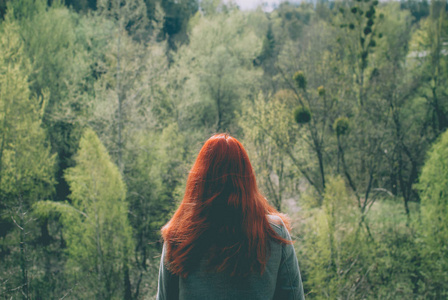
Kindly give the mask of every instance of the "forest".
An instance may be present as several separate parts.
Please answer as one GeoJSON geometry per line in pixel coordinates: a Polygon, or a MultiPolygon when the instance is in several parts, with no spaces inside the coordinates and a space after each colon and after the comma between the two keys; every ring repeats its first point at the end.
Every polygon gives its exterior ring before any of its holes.
{"type": "Polygon", "coordinates": [[[214,133],[226,132],[240,140],[247,150],[256,174],[259,188],[273,206],[291,217],[294,243],[307,299],[448,299],[448,9],[446,0],[404,0],[400,1],[349,0],[282,3],[272,10],[242,10],[233,1],[207,0],[0,0],[0,299],[155,299],[162,244],[160,231],[182,199],[188,173],[202,144],[214,133]]]}

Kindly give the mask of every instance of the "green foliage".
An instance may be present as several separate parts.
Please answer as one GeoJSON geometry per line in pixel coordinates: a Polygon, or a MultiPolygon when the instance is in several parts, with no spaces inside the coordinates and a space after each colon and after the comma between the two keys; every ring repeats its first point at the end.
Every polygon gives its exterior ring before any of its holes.
{"type": "MultiPolygon", "coordinates": [[[[416,233],[416,218],[409,219],[406,215],[405,211],[401,209],[402,204],[393,199],[380,199],[374,205],[369,213],[368,222],[374,242],[369,242],[370,252],[370,256],[366,262],[370,265],[371,270],[368,275],[370,293],[372,299],[378,298],[385,299],[409,299],[411,298],[422,299],[426,298],[421,294],[417,293],[419,286],[422,257],[419,251],[419,246],[418,241],[415,237],[416,233]]],[[[412,211],[418,210],[418,204],[413,202],[412,211]]]]}
{"type": "Polygon", "coordinates": [[[305,124],[310,122],[312,116],[310,111],[309,108],[308,108],[304,106],[299,106],[301,107],[296,108],[294,112],[294,117],[295,121],[299,124],[305,124]]]}
{"type": "MultiPolygon", "coordinates": [[[[306,148],[302,145],[295,146],[295,141],[302,131],[295,123],[291,112],[291,108],[297,98],[290,90],[281,90],[275,94],[273,98],[266,98],[260,93],[253,104],[245,103],[241,117],[239,119],[239,125],[242,129],[244,133],[244,139],[242,140],[247,150],[253,166],[257,175],[257,183],[270,202],[279,210],[284,211],[288,211],[288,206],[284,204],[284,200],[294,196],[294,191],[292,186],[293,178],[297,176],[297,172],[292,164],[290,155],[294,154],[293,158],[305,156],[303,160],[312,165],[312,161],[307,155],[306,148]]],[[[306,167],[305,163],[302,167],[306,167]]]]}
{"type": "Polygon", "coordinates": [[[344,117],[338,117],[340,118],[336,119],[333,125],[333,129],[337,135],[338,136],[346,134],[349,129],[349,122],[348,118],[344,117]]]}
{"type": "Polygon", "coordinates": [[[23,52],[24,46],[19,34],[18,27],[7,15],[7,20],[2,24],[0,38],[0,153],[0,188],[2,196],[10,195],[2,200],[4,206],[17,197],[23,197],[29,204],[40,198],[49,196],[52,192],[54,164],[55,156],[50,154],[45,133],[41,126],[42,114],[46,102],[44,97],[33,97],[28,86],[28,78],[30,71],[30,64],[23,52]]]}
{"type": "Polygon", "coordinates": [[[422,170],[419,180],[418,188],[419,188],[421,200],[421,228],[423,244],[422,254],[425,259],[426,266],[425,279],[425,291],[428,297],[443,298],[448,295],[448,262],[446,258],[448,255],[448,250],[445,242],[448,238],[448,136],[448,131],[441,135],[439,140],[433,146],[428,154],[428,158],[422,170]]]}
{"type": "Polygon", "coordinates": [[[7,9],[7,13],[13,18],[19,20],[29,18],[45,10],[47,5],[47,1],[43,0],[19,0],[15,1],[9,1],[6,3],[7,9]]]}
{"type": "Polygon", "coordinates": [[[346,188],[343,178],[329,178],[322,208],[309,209],[297,216],[297,233],[301,240],[297,253],[303,276],[305,280],[304,285],[309,298],[316,299],[362,298],[367,299],[407,299],[416,297],[416,293],[420,285],[421,269],[420,264],[422,260],[417,241],[414,237],[416,232],[413,226],[409,226],[409,221],[404,211],[398,212],[400,204],[392,200],[382,199],[375,203],[364,224],[368,224],[370,232],[366,232],[361,216],[356,208],[355,199],[346,188]]]}
{"type": "Polygon", "coordinates": [[[294,74],[293,79],[296,85],[299,89],[301,89],[305,90],[306,88],[306,82],[307,84],[306,78],[303,72],[304,71],[298,71],[294,74]]]}
{"type": "Polygon", "coordinates": [[[267,31],[265,37],[264,36],[261,52],[259,58],[261,64],[264,65],[271,67],[268,63],[272,63],[273,60],[278,53],[276,53],[276,42],[271,23],[270,24],[269,22],[267,31]]]}
{"type": "MultiPolygon", "coordinates": [[[[94,75],[92,69],[100,43],[92,40],[89,30],[94,28],[86,19],[55,2],[52,6],[46,9],[44,7],[27,14],[19,20],[20,24],[20,33],[24,41],[24,52],[30,62],[30,72],[29,81],[32,95],[46,95],[46,104],[43,111],[43,124],[48,133],[52,151],[58,154],[57,169],[56,177],[57,181],[55,199],[64,200],[68,193],[68,188],[63,175],[63,170],[73,164],[72,157],[76,150],[82,130],[82,125],[87,117],[90,97],[92,90],[94,75]],[[96,48],[88,53],[87,49],[96,48]]],[[[95,30],[100,30],[102,26],[97,26],[95,30]]],[[[38,3],[47,1],[36,1],[38,3]]]]}
{"type": "Polygon", "coordinates": [[[38,200],[51,196],[54,190],[54,175],[55,155],[50,154],[50,149],[46,139],[46,133],[42,127],[42,117],[48,95],[40,97],[33,96],[28,85],[30,70],[30,63],[24,52],[24,44],[20,34],[20,28],[9,13],[0,28],[0,228],[0,257],[1,261],[0,276],[2,283],[2,291],[5,297],[12,298],[21,295],[28,297],[35,295],[35,291],[39,289],[34,278],[39,276],[39,272],[33,267],[36,265],[34,248],[29,249],[28,245],[36,235],[35,229],[40,224],[29,216],[31,207],[38,200]]]}
{"type": "Polygon", "coordinates": [[[419,22],[421,19],[427,17],[429,14],[429,2],[425,0],[425,1],[408,0],[407,1],[403,1],[400,5],[402,9],[406,9],[410,11],[412,15],[414,20],[412,21],[415,23],[419,22]]]}
{"type": "Polygon", "coordinates": [[[448,109],[447,102],[442,100],[447,90],[448,75],[448,67],[446,55],[442,55],[446,50],[446,46],[442,43],[446,38],[448,25],[446,18],[445,10],[446,4],[442,1],[435,1],[431,3],[431,12],[429,17],[421,21],[419,30],[416,30],[409,44],[413,58],[413,62],[420,65],[419,71],[423,79],[420,87],[420,91],[427,102],[428,107],[428,111],[431,115],[432,131],[437,136],[443,132],[448,128],[448,109]],[[424,51],[425,55],[418,55],[424,51]]]}
{"type": "MultiPolygon", "coordinates": [[[[186,40],[186,32],[189,20],[199,9],[199,1],[197,0],[178,1],[172,0],[166,1],[161,1],[161,5],[165,13],[163,30],[164,34],[169,35],[169,43],[173,48],[177,47],[174,42],[186,40]]],[[[146,3],[151,2],[158,2],[149,0],[145,0],[146,3]]],[[[153,13],[154,10],[150,10],[148,6],[148,12],[153,13]]]]}
{"type": "Polygon", "coordinates": [[[148,23],[146,6],[143,0],[122,0],[118,1],[110,0],[97,0],[97,6],[100,14],[116,24],[120,35],[126,30],[131,35],[142,40],[145,28],[148,23]]]}
{"type": "Polygon", "coordinates": [[[298,6],[288,2],[281,2],[277,9],[271,14],[276,20],[274,21],[278,23],[278,27],[279,35],[288,40],[298,40],[302,35],[304,31],[310,23],[315,13],[313,5],[309,4],[305,4],[298,6]]]}
{"type": "Polygon", "coordinates": [[[253,61],[260,55],[262,43],[261,39],[256,36],[253,29],[249,25],[244,13],[233,9],[228,15],[224,14],[208,17],[202,17],[189,36],[191,42],[179,50],[175,58],[177,67],[172,68],[173,76],[179,88],[174,100],[178,103],[180,128],[204,128],[208,131],[219,131],[235,129],[229,126],[234,123],[235,112],[241,109],[240,105],[243,100],[253,94],[261,72],[254,70],[253,61]]]}
{"type": "Polygon", "coordinates": [[[324,86],[319,86],[317,89],[318,95],[322,97],[326,96],[325,95],[325,91],[326,93],[324,86]]]}
{"type": "Polygon", "coordinates": [[[358,229],[357,221],[360,216],[354,204],[354,198],[348,195],[343,178],[330,178],[327,185],[323,202],[323,207],[310,212],[310,219],[303,230],[305,244],[299,248],[300,256],[304,255],[300,260],[306,281],[305,285],[310,297],[319,299],[348,297],[351,293],[356,299],[365,292],[359,285],[350,292],[350,287],[362,280],[359,275],[363,274],[362,270],[366,268],[364,260],[368,254],[368,250],[365,236],[358,229]],[[356,270],[355,275],[352,270],[356,270]]]}
{"type": "MultiPolygon", "coordinates": [[[[87,121],[96,131],[105,145],[112,155],[114,161],[120,168],[124,168],[123,161],[124,151],[136,128],[146,129],[152,126],[152,122],[160,120],[162,124],[175,118],[170,114],[176,114],[165,89],[165,82],[167,67],[167,60],[163,50],[163,45],[150,43],[146,46],[133,40],[126,32],[120,32],[118,36],[113,37],[105,26],[103,34],[108,34],[110,40],[104,39],[104,45],[98,45],[103,52],[97,63],[101,76],[94,83],[94,98],[90,104],[90,112],[87,121]]],[[[103,24],[91,24],[100,26],[103,24]]]]}
{"type": "Polygon", "coordinates": [[[370,34],[372,31],[371,27],[368,26],[364,28],[364,31],[363,31],[366,36],[370,34]]]}
{"type": "Polygon", "coordinates": [[[82,292],[83,298],[94,297],[104,299],[116,299],[123,293],[122,278],[122,273],[127,264],[129,256],[133,248],[132,231],[127,218],[128,206],[126,200],[126,187],[117,168],[112,162],[106,150],[96,135],[91,129],[86,129],[80,141],[79,150],[76,156],[76,166],[67,170],[65,175],[71,191],[70,197],[71,205],[67,204],[50,202],[41,202],[36,207],[36,212],[42,215],[55,211],[61,214],[64,227],[63,231],[67,245],[68,260],[66,266],[66,271],[73,281],[84,287],[82,292]]]}
{"type": "MultiPolygon", "coordinates": [[[[176,124],[172,123],[160,132],[140,132],[131,136],[124,159],[126,168],[126,184],[128,188],[127,199],[129,203],[129,221],[133,228],[136,253],[135,262],[132,273],[135,277],[144,276],[145,289],[150,288],[149,292],[154,292],[157,282],[157,272],[153,271],[154,263],[150,258],[159,254],[159,248],[154,245],[160,241],[159,229],[167,222],[178,203],[182,198],[187,173],[186,158],[186,148],[191,140],[187,140],[179,131],[176,124]]],[[[144,294],[149,293],[145,290],[144,294]]]]}
{"type": "Polygon", "coordinates": [[[448,67],[446,54],[446,4],[440,1],[391,3],[372,0],[331,3],[282,3],[271,12],[239,10],[234,4],[220,1],[98,0],[64,1],[28,0],[0,1],[0,101],[0,295],[5,298],[50,299],[68,298],[127,299],[152,298],[157,288],[157,271],[161,229],[181,199],[188,170],[203,140],[215,131],[227,131],[241,140],[248,150],[260,189],[276,208],[291,215],[296,228],[298,253],[308,299],[438,299],[447,297],[447,225],[444,164],[446,143],[448,67]],[[420,175],[427,149],[436,139],[425,166],[420,175]]]}
{"type": "Polygon", "coordinates": [[[30,79],[32,91],[39,95],[48,91],[50,95],[45,111],[45,119],[46,125],[53,125],[57,122],[73,120],[74,116],[83,112],[82,102],[83,94],[81,88],[87,88],[90,69],[88,55],[84,46],[85,32],[79,29],[83,25],[80,16],[63,7],[54,6],[30,17],[21,20],[21,34],[25,42],[25,52],[32,62],[31,66],[33,71],[30,79]]]}

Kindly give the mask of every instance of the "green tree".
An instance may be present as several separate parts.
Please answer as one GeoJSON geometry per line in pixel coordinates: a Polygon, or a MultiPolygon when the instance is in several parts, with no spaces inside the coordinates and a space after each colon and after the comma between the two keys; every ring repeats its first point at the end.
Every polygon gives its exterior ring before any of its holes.
{"type": "Polygon", "coordinates": [[[123,294],[123,272],[133,248],[132,230],[128,220],[128,205],[126,201],[126,188],[119,171],[95,133],[90,129],[86,129],[80,140],[79,150],[75,159],[76,165],[66,171],[66,178],[71,190],[70,199],[72,204],[66,203],[46,201],[36,204],[36,211],[44,215],[53,212],[57,212],[61,214],[63,226],[63,232],[67,245],[68,260],[66,266],[66,271],[72,279],[72,284],[82,286],[82,298],[113,299],[121,299],[123,294]]]}
{"type": "Polygon", "coordinates": [[[384,155],[388,163],[388,167],[379,171],[391,179],[383,183],[383,188],[389,189],[393,194],[402,197],[406,214],[410,215],[409,202],[418,198],[412,187],[418,178],[418,174],[423,161],[423,156],[428,146],[428,142],[432,137],[418,133],[426,130],[427,126],[425,109],[419,94],[418,90],[424,80],[419,68],[415,66],[413,57],[408,57],[408,47],[403,47],[399,45],[409,45],[411,38],[411,15],[406,11],[401,11],[397,5],[389,5],[389,9],[384,11],[383,23],[379,26],[379,30],[386,33],[378,44],[378,54],[381,58],[375,69],[375,74],[370,81],[377,81],[379,95],[386,100],[386,104],[390,109],[383,112],[388,118],[383,119],[390,126],[384,126],[385,133],[384,155]]]}
{"type": "Polygon", "coordinates": [[[417,0],[402,0],[404,1],[400,1],[400,5],[401,9],[405,9],[409,11],[412,15],[414,18],[413,23],[417,23],[418,22],[423,18],[427,17],[429,14],[430,6],[428,1],[426,0],[421,1],[417,0]]]}
{"type": "Polygon", "coordinates": [[[63,176],[64,170],[73,165],[72,157],[76,150],[88,110],[93,91],[93,85],[96,75],[93,71],[96,57],[101,48],[101,39],[91,33],[94,29],[100,31],[102,26],[93,27],[91,22],[63,6],[60,1],[55,1],[47,8],[47,1],[41,0],[32,1],[26,0],[11,1],[9,7],[20,26],[20,33],[24,41],[24,52],[30,61],[31,71],[29,78],[31,93],[38,95],[47,95],[46,104],[43,116],[43,124],[48,133],[51,144],[52,151],[58,155],[56,180],[57,178],[56,192],[53,199],[60,200],[65,200],[69,192],[67,184],[63,176]],[[95,38],[99,38],[95,41],[91,41],[95,38]],[[87,49],[91,49],[90,53],[87,49]]]}
{"type": "Polygon", "coordinates": [[[249,153],[252,164],[257,175],[257,182],[261,189],[268,199],[278,210],[283,211],[288,208],[284,205],[284,200],[290,197],[295,197],[297,192],[296,168],[296,164],[299,164],[299,169],[303,171],[304,176],[308,175],[309,166],[299,163],[296,158],[306,156],[305,148],[295,144],[295,140],[296,136],[293,132],[298,130],[294,122],[290,113],[291,102],[295,103],[295,95],[291,92],[287,90],[282,90],[272,97],[264,97],[261,92],[253,102],[248,102],[243,105],[243,110],[238,122],[244,134],[244,143],[249,153]],[[295,152],[293,156],[284,153],[290,153],[295,152]]]}
{"type": "Polygon", "coordinates": [[[91,105],[92,111],[89,122],[99,135],[118,167],[128,188],[127,199],[129,206],[129,218],[136,242],[135,255],[128,257],[130,267],[124,269],[125,299],[136,299],[143,293],[148,293],[147,287],[152,285],[152,277],[148,275],[148,268],[154,266],[151,253],[159,247],[157,234],[158,226],[166,220],[167,206],[170,202],[166,197],[159,194],[164,185],[150,170],[154,170],[157,160],[154,155],[159,154],[157,145],[152,145],[152,138],[157,139],[162,129],[176,119],[171,115],[172,106],[166,92],[166,74],[168,66],[165,42],[157,42],[157,37],[161,29],[163,15],[159,6],[155,4],[156,16],[160,22],[153,23],[153,30],[146,38],[142,38],[146,24],[142,1],[99,1],[100,20],[106,20],[112,25],[109,32],[105,32],[109,40],[102,55],[98,60],[98,68],[101,72],[101,76],[95,83],[95,98],[91,105]],[[154,212],[160,207],[159,216],[154,212]]]}
{"type": "Polygon", "coordinates": [[[106,91],[114,93],[112,99],[116,101],[116,106],[112,104],[116,109],[116,119],[113,125],[116,132],[114,141],[116,145],[117,160],[117,164],[121,172],[123,172],[123,153],[125,145],[124,138],[124,133],[125,115],[124,108],[126,100],[135,95],[129,96],[129,88],[140,74],[137,69],[139,62],[137,60],[141,48],[139,44],[132,45],[131,36],[142,38],[139,35],[143,34],[147,22],[145,5],[143,0],[121,0],[117,1],[111,0],[100,0],[98,3],[98,10],[103,17],[111,21],[114,25],[110,47],[113,66],[109,65],[108,71],[110,75],[114,77],[106,91]],[[130,61],[134,61],[132,65],[129,65],[130,61]],[[129,50],[131,46],[133,51],[129,50]]]}
{"type": "Polygon", "coordinates": [[[290,40],[295,41],[301,38],[305,28],[309,25],[312,19],[315,12],[311,4],[301,3],[299,6],[289,2],[282,2],[277,9],[273,11],[271,15],[274,23],[281,28],[280,32],[282,36],[278,38],[284,41],[290,40]]]}
{"type": "Polygon", "coordinates": [[[356,199],[348,193],[342,177],[329,177],[328,183],[321,207],[306,213],[309,220],[301,232],[304,236],[304,243],[298,247],[299,256],[303,257],[302,269],[306,280],[304,285],[308,290],[310,296],[317,299],[360,298],[365,298],[369,291],[369,248],[367,237],[357,226],[361,215],[356,207],[356,199]]]}
{"type": "Polygon", "coordinates": [[[27,299],[33,294],[31,287],[33,277],[29,275],[31,256],[29,242],[31,240],[30,229],[37,225],[30,215],[31,205],[37,201],[50,196],[54,190],[54,170],[55,156],[50,154],[50,150],[45,132],[42,127],[42,119],[46,97],[33,97],[28,86],[29,75],[32,70],[24,52],[24,44],[21,38],[18,24],[13,21],[12,15],[8,14],[0,29],[0,219],[1,253],[5,255],[0,272],[4,282],[6,290],[12,289],[27,299]]]}
{"type": "MultiPolygon", "coordinates": [[[[107,44],[105,53],[98,61],[99,69],[102,73],[100,78],[95,82],[95,97],[91,104],[91,113],[88,122],[95,129],[117,165],[128,188],[129,218],[134,230],[136,241],[135,255],[128,258],[133,265],[133,272],[123,274],[132,289],[126,292],[129,297],[136,298],[140,292],[139,285],[145,286],[149,283],[141,279],[148,271],[148,267],[152,265],[150,251],[159,248],[153,243],[157,240],[152,233],[156,231],[159,224],[154,218],[153,206],[158,200],[158,185],[157,178],[148,173],[153,167],[153,163],[158,160],[153,156],[157,153],[156,146],[151,144],[150,136],[157,138],[159,133],[164,127],[173,122],[174,118],[171,114],[172,106],[166,92],[166,84],[167,59],[165,55],[165,43],[158,44],[152,41],[145,45],[135,40],[124,31],[121,35],[118,48],[117,39],[113,39],[107,44]],[[154,150],[156,153],[147,153],[154,150]]],[[[112,37],[108,31],[107,36],[112,37]]],[[[165,203],[160,203],[163,208],[165,203]]]]}
{"type": "Polygon", "coordinates": [[[235,9],[225,13],[208,17],[200,17],[189,36],[191,42],[181,48],[175,58],[175,66],[172,70],[177,88],[175,98],[178,114],[178,118],[181,130],[187,127],[204,129],[208,131],[215,131],[232,130],[235,117],[235,112],[241,109],[240,103],[250,95],[253,95],[253,88],[257,83],[257,79],[261,74],[254,69],[253,62],[261,50],[261,42],[250,27],[243,13],[235,9]]]}
{"type": "Polygon", "coordinates": [[[422,252],[425,262],[424,283],[422,287],[424,294],[427,298],[431,298],[438,299],[447,297],[448,293],[448,262],[446,258],[448,255],[448,250],[445,242],[448,238],[448,136],[448,132],[444,132],[430,150],[427,159],[420,175],[418,187],[420,191],[421,203],[421,216],[422,252]]]}
{"type": "MultiPolygon", "coordinates": [[[[341,58],[341,53],[332,50],[336,43],[337,31],[324,21],[314,20],[300,42],[293,42],[283,49],[279,57],[278,69],[280,73],[283,87],[291,91],[295,96],[289,107],[291,118],[294,114],[295,120],[301,130],[300,134],[297,135],[296,142],[305,143],[314,154],[317,168],[310,169],[305,176],[309,182],[319,194],[323,195],[326,184],[326,176],[334,171],[334,153],[331,149],[335,146],[335,139],[330,126],[339,115],[343,113],[348,104],[337,99],[344,98],[346,91],[340,88],[340,82],[344,80],[343,70],[336,67],[337,63],[341,58]]],[[[303,164],[303,160],[298,156],[295,160],[303,164]]]]}
{"type": "Polygon", "coordinates": [[[359,208],[364,215],[375,200],[377,192],[375,188],[382,185],[379,175],[384,165],[382,156],[384,149],[386,127],[387,106],[384,102],[384,98],[377,95],[381,85],[374,79],[378,70],[374,69],[381,62],[381,58],[377,53],[377,44],[384,33],[379,32],[384,16],[380,11],[377,1],[357,1],[343,4],[340,8],[340,13],[335,17],[336,31],[337,37],[335,46],[339,49],[339,66],[341,75],[340,81],[343,85],[344,96],[339,98],[345,103],[342,117],[349,116],[349,124],[353,125],[346,134],[338,136],[338,156],[341,167],[340,171],[346,179],[350,187],[356,196],[359,208]]]}
{"type": "Polygon", "coordinates": [[[126,164],[125,178],[128,189],[127,199],[129,203],[129,220],[134,230],[135,254],[131,260],[132,266],[130,277],[133,289],[132,295],[136,300],[144,295],[148,296],[154,294],[157,288],[157,262],[154,258],[160,253],[161,247],[159,230],[168,220],[177,204],[182,198],[187,171],[187,163],[192,159],[186,159],[186,150],[191,140],[185,138],[184,134],[180,133],[176,123],[171,123],[162,129],[149,129],[136,131],[129,137],[124,157],[126,164]]]}
{"type": "MultiPolygon", "coordinates": [[[[168,44],[172,49],[176,49],[178,43],[187,42],[187,28],[190,17],[194,15],[198,11],[199,7],[199,0],[174,1],[176,0],[166,0],[164,1],[160,1],[161,6],[165,13],[163,28],[163,32],[168,38],[168,44]]],[[[147,4],[150,1],[146,0],[147,4]]]]}
{"type": "Polygon", "coordinates": [[[448,60],[446,54],[446,41],[448,37],[447,31],[448,27],[446,15],[446,1],[431,1],[430,14],[428,18],[422,20],[420,29],[415,32],[411,46],[413,59],[421,64],[422,83],[420,91],[421,96],[426,99],[428,118],[432,128],[433,133],[436,137],[443,132],[448,126],[448,103],[447,99],[448,67],[448,60]]]}

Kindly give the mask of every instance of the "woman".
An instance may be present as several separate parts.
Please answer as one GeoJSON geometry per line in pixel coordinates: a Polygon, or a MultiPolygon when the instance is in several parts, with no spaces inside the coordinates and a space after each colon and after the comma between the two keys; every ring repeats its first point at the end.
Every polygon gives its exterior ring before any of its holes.
{"type": "Polygon", "coordinates": [[[289,223],[287,218],[272,208],[258,190],[254,174],[247,153],[239,141],[225,133],[213,136],[204,144],[188,176],[185,194],[182,202],[172,218],[162,229],[164,244],[160,267],[157,299],[230,299],[234,300],[267,299],[304,299],[303,289],[297,260],[289,233],[289,223]]]}

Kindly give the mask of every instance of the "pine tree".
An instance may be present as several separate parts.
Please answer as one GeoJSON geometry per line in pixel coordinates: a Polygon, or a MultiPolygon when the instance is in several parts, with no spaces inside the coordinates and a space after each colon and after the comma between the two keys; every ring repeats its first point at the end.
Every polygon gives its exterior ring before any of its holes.
{"type": "Polygon", "coordinates": [[[24,46],[19,33],[17,24],[12,20],[12,16],[8,14],[0,29],[0,229],[0,237],[7,237],[0,240],[0,248],[7,256],[3,258],[0,270],[0,277],[5,277],[5,287],[20,294],[25,298],[30,297],[30,261],[28,243],[32,229],[36,227],[29,213],[31,205],[38,200],[50,196],[54,189],[54,170],[55,156],[50,154],[45,132],[41,127],[42,113],[45,103],[44,98],[32,97],[28,84],[28,76],[30,72],[30,65],[24,54],[24,46]]]}
{"type": "Polygon", "coordinates": [[[96,134],[91,129],[87,129],[82,136],[80,141],[79,150],[75,158],[76,166],[67,170],[65,176],[71,190],[70,199],[72,204],[46,201],[36,206],[36,210],[41,214],[47,214],[53,210],[61,213],[64,227],[63,232],[67,245],[68,261],[66,267],[68,273],[73,280],[73,284],[84,286],[82,298],[110,299],[121,298],[124,289],[122,277],[129,257],[133,250],[132,231],[128,221],[128,205],[126,201],[126,188],[117,166],[113,164],[109,155],[96,134]]]}

